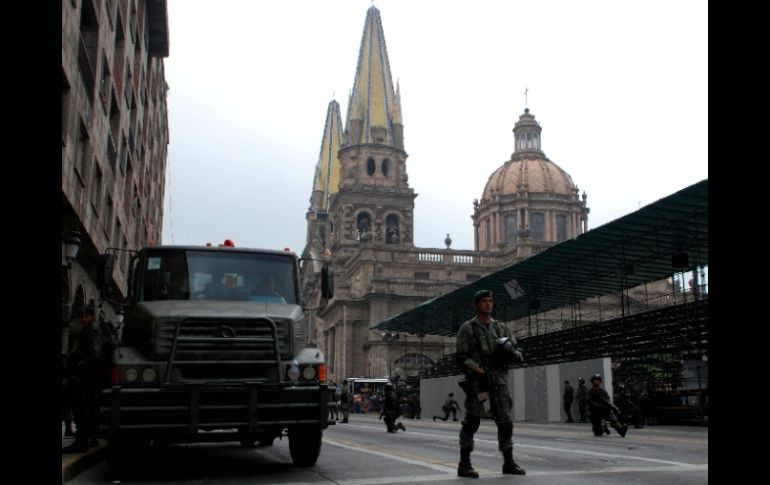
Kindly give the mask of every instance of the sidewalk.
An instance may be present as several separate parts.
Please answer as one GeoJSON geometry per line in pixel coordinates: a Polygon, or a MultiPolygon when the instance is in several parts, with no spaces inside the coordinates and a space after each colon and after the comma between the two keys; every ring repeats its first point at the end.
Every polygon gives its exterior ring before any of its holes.
{"type": "MultiPolygon", "coordinates": [[[[72,479],[84,470],[96,464],[105,458],[106,450],[106,440],[99,440],[100,445],[97,447],[91,447],[88,451],[80,453],[62,453],[62,483],[72,479]]],[[[62,447],[68,446],[74,442],[74,437],[64,437],[64,426],[62,423],[62,447]]]]}

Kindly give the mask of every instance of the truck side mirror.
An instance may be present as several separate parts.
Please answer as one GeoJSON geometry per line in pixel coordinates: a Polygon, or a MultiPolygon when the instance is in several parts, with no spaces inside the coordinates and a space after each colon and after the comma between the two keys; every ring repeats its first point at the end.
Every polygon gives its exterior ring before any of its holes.
{"type": "Polygon", "coordinates": [[[97,277],[97,286],[100,291],[106,291],[112,279],[112,276],[114,268],[115,258],[114,254],[107,253],[101,255],[99,262],[97,277]]]}
{"type": "Polygon", "coordinates": [[[323,298],[328,299],[333,298],[334,292],[334,276],[333,269],[324,264],[321,271],[321,293],[323,298]]]}

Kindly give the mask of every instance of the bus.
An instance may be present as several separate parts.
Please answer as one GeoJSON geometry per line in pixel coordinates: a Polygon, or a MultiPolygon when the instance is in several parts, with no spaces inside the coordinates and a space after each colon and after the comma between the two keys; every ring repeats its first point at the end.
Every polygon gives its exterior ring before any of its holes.
{"type": "Polygon", "coordinates": [[[348,389],[351,400],[353,400],[351,412],[356,413],[379,412],[381,408],[381,404],[384,400],[385,390],[386,383],[391,382],[386,378],[373,378],[360,377],[356,378],[348,378],[348,389]],[[360,395],[360,402],[356,403],[355,400],[356,393],[360,395]]]}

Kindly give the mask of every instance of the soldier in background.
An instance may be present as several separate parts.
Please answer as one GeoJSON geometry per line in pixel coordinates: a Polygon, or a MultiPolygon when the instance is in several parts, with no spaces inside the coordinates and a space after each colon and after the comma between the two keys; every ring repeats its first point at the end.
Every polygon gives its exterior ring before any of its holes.
{"type": "Polygon", "coordinates": [[[595,436],[602,436],[605,432],[609,435],[609,431],[603,423],[603,419],[609,421],[611,426],[623,437],[626,435],[628,427],[619,421],[617,417],[620,413],[618,409],[612,402],[607,392],[601,387],[602,379],[601,374],[594,374],[591,378],[592,387],[589,391],[590,402],[589,400],[592,428],[595,436]]]}
{"type": "Polygon", "coordinates": [[[460,409],[459,404],[454,398],[454,393],[449,393],[441,409],[445,412],[444,417],[433,415],[433,422],[437,419],[441,419],[446,422],[451,411],[453,417],[453,421],[458,421],[456,414],[460,409]]]}
{"type": "Polygon", "coordinates": [[[74,413],[77,426],[75,442],[61,450],[64,453],[88,451],[89,446],[98,446],[97,442],[99,419],[99,398],[100,392],[103,387],[106,374],[102,365],[102,335],[100,329],[95,323],[95,309],[92,303],[83,308],[80,320],[82,329],[78,335],[75,348],[67,357],[67,365],[75,398],[74,413]]]}
{"type": "Polygon", "coordinates": [[[578,405],[580,416],[580,423],[587,423],[586,415],[586,411],[588,403],[588,391],[585,385],[585,380],[582,378],[578,378],[578,387],[576,396],[577,396],[578,405]]]}
{"type": "Polygon", "coordinates": [[[563,396],[563,405],[567,418],[566,423],[573,423],[574,421],[571,414],[571,408],[574,398],[574,390],[570,384],[569,380],[565,380],[565,386],[563,396]]]}
{"type": "Polygon", "coordinates": [[[389,433],[396,433],[398,429],[405,431],[407,431],[401,421],[396,422],[397,418],[401,415],[401,411],[397,394],[396,394],[394,386],[392,383],[387,383],[385,387],[385,400],[380,415],[380,419],[384,418],[388,434],[389,433]]]}
{"type": "Polygon", "coordinates": [[[348,387],[348,380],[344,379],[341,391],[340,398],[340,405],[342,410],[343,416],[341,423],[348,423],[348,419],[351,405],[351,401],[348,387]]]}

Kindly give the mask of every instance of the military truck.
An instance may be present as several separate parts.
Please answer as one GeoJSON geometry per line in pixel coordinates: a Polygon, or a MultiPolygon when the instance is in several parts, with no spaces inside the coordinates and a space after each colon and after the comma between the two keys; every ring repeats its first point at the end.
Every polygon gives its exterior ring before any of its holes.
{"type": "MultiPolygon", "coordinates": [[[[137,452],[151,443],[238,441],[244,447],[272,445],[276,437],[288,436],[290,454],[296,466],[314,466],[320,453],[323,430],[328,426],[329,406],[334,404],[333,390],[327,387],[324,355],[298,333],[305,321],[299,299],[298,258],[293,252],[236,248],[229,240],[221,246],[159,246],[142,248],[130,259],[122,329],[119,344],[113,353],[110,387],[101,391],[100,434],[108,440],[108,465],[111,470],[123,469],[137,452]]],[[[100,269],[100,283],[108,288],[116,258],[114,254],[104,254],[100,269]]],[[[333,276],[325,264],[321,273],[321,295],[327,299],[333,295],[333,276]]]]}

